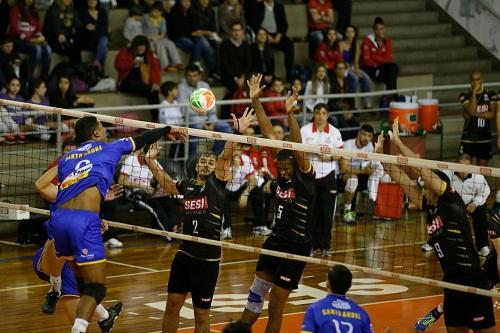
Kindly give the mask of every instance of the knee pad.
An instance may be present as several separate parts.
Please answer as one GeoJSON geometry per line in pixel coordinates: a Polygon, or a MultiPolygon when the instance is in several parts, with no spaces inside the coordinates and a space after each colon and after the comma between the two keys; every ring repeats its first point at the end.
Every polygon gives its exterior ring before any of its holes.
{"type": "Polygon", "coordinates": [[[356,190],[358,186],[358,178],[357,178],[352,177],[347,179],[345,187],[345,191],[352,193],[354,193],[356,190]]]}
{"type": "Polygon", "coordinates": [[[96,304],[100,304],[104,298],[106,294],[106,288],[103,284],[99,283],[89,283],[85,285],[85,288],[82,294],[95,298],[96,304]]]}
{"type": "Polygon", "coordinates": [[[77,277],[76,276],[77,288],[78,291],[81,295],[84,292],[85,288],[85,283],[83,278],[77,277]]]}
{"type": "Polygon", "coordinates": [[[246,309],[254,313],[260,313],[262,310],[266,296],[272,286],[272,283],[264,280],[256,276],[255,277],[253,283],[249,290],[249,294],[247,302],[246,309]]]}

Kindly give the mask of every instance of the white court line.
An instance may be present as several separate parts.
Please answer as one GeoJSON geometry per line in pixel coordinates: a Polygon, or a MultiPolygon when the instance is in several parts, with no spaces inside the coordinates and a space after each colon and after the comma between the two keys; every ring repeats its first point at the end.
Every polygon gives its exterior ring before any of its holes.
{"type": "Polygon", "coordinates": [[[156,320],[160,320],[162,319],[157,317],[151,316],[148,318],[156,320]]]}
{"type": "Polygon", "coordinates": [[[107,262],[113,264],[127,267],[139,269],[145,270],[151,272],[158,272],[158,270],[141,266],[134,265],[130,264],[123,263],[115,261],[107,260],[107,262]]]}
{"type": "Polygon", "coordinates": [[[103,302],[107,303],[116,302],[119,300],[110,299],[112,300],[107,300],[103,302]]]}
{"type": "Polygon", "coordinates": [[[145,296],[137,296],[135,297],[131,297],[132,300],[141,299],[145,298],[143,297],[145,296]]]}
{"type": "Polygon", "coordinates": [[[12,242],[8,241],[0,240],[0,243],[8,245],[23,247],[29,247],[34,245],[32,244],[21,244],[16,242],[12,242]]]}
{"type": "Polygon", "coordinates": [[[137,316],[140,314],[133,312],[131,312],[130,311],[126,313],[137,316]]]}

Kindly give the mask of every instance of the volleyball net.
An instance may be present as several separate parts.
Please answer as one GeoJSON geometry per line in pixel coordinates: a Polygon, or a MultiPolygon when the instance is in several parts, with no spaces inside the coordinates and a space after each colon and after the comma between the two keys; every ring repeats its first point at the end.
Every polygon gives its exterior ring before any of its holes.
{"type": "MultiPolygon", "coordinates": [[[[197,158],[200,153],[218,151],[228,141],[240,143],[239,148],[234,151],[230,180],[226,188],[226,206],[223,229],[230,226],[232,237],[216,241],[170,232],[173,225],[182,226],[182,197],[172,195],[159,188],[153,177],[143,170],[142,151],[123,158],[115,173],[115,181],[127,187],[126,194],[118,200],[127,207],[126,214],[107,214],[111,226],[120,229],[220,246],[223,248],[265,254],[327,266],[339,263],[361,272],[418,283],[498,297],[498,292],[441,282],[443,274],[436,255],[421,251],[427,240],[426,214],[407,202],[393,174],[392,180],[384,171],[381,163],[397,165],[418,183],[417,177],[410,169],[423,167],[465,175],[474,174],[488,176],[493,190],[492,179],[500,176],[500,169],[398,156],[388,147],[389,154],[378,154],[367,151],[345,149],[261,138],[256,136],[238,135],[194,128],[176,127],[190,136],[186,146],[170,142],[162,142],[159,163],[175,179],[196,178],[197,158]],[[263,191],[262,184],[276,175],[274,152],[282,149],[302,152],[309,159],[322,159],[322,163],[313,163],[331,170],[340,170],[340,164],[364,172],[356,177],[348,172],[332,179],[325,188],[331,189],[330,193],[316,193],[325,199],[320,205],[333,205],[331,239],[327,238],[329,252],[317,252],[308,257],[261,249],[268,229],[273,227],[274,199],[263,191]],[[130,207],[138,214],[150,217],[154,229],[147,222],[136,223],[143,218],[131,218],[130,207]],[[330,156],[341,156],[345,161],[331,160],[330,156]],[[158,217],[158,206],[164,210],[158,217]]],[[[2,108],[0,134],[4,134],[5,141],[0,146],[0,182],[3,186],[0,193],[0,212],[8,219],[21,218],[22,212],[47,215],[47,204],[35,191],[34,183],[65,150],[72,148],[72,127],[76,119],[90,115],[97,117],[107,129],[107,136],[110,141],[123,137],[137,135],[141,130],[161,127],[165,125],[125,118],[16,102],[0,100],[0,105],[17,110],[10,114],[2,108]],[[22,115],[23,119],[17,120],[11,114],[22,115]],[[64,142],[62,146],[53,145],[57,142],[64,142]]],[[[324,229],[315,232],[315,238],[327,235],[324,229]]],[[[326,211],[315,208],[315,219],[326,211]]],[[[484,208],[488,196],[484,188],[484,208]]],[[[476,232],[471,218],[471,233],[476,232]]],[[[481,237],[475,236],[475,246],[481,237]]],[[[253,132],[258,133],[259,129],[256,125],[253,132]]],[[[326,170],[315,170],[324,174],[326,170]]]]}

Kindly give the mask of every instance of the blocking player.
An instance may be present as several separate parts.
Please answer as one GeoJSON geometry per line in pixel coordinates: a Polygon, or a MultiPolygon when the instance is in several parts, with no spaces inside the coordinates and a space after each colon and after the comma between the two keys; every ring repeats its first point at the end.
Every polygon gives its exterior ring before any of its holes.
{"type": "Polygon", "coordinates": [[[133,138],[125,138],[108,144],[104,142],[106,140],[105,129],[97,118],[93,116],[87,116],[78,120],[75,125],[75,140],[78,147],[64,155],[58,163],[58,176],[60,183],[57,195],[56,201],[51,208],[51,217],[46,226],[49,238],[54,239],[57,257],[66,257],[68,264],[73,270],[76,276],[78,289],[81,295],[76,312],[76,316],[71,332],[75,333],[86,332],[88,325],[97,305],[104,299],[106,293],[105,280],[106,255],[101,233],[100,205],[112,182],[115,169],[122,155],[130,153],[147,145],[155,142],[164,137],[185,139],[185,134],[168,126],[147,131],[133,138]]]}
{"type": "MultiPolygon", "coordinates": [[[[263,248],[273,250],[305,256],[309,256],[311,248],[312,228],[312,209],[315,191],[315,173],[305,153],[298,151],[281,150],[277,155],[277,163],[278,175],[277,180],[269,180],[264,186],[264,191],[274,196],[276,200],[274,216],[274,226],[271,234],[263,244],[263,248]]],[[[285,303],[291,291],[297,288],[305,266],[303,262],[261,255],[256,267],[256,274],[250,289],[247,303],[241,318],[242,322],[253,325],[262,311],[267,294],[270,293],[268,313],[269,317],[265,333],[279,332],[285,303]]],[[[271,122],[267,117],[259,99],[261,92],[266,87],[260,87],[262,75],[253,75],[247,83],[250,89],[249,95],[256,113],[263,134],[266,138],[275,139],[271,122]]],[[[288,115],[288,121],[290,132],[290,141],[301,143],[300,129],[292,110],[298,99],[298,93],[294,90],[289,96],[285,104],[288,115]]]]}
{"type": "MultiPolygon", "coordinates": [[[[196,166],[197,179],[187,178],[176,181],[160,168],[156,160],[159,150],[158,145],[152,145],[146,155],[145,161],[160,186],[170,193],[184,196],[184,210],[183,233],[198,237],[219,240],[220,236],[223,213],[225,188],[230,176],[230,169],[233,162],[233,150],[237,148],[237,143],[227,141],[223,151],[218,157],[210,153],[200,154],[196,166]]],[[[179,314],[188,293],[191,293],[195,317],[195,332],[208,332],[210,328],[210,321],[209,312],[217,280],[221,255],[221,247],[186,241],[182,241],[172,263],[168,284],[168,291],[167,302],[162,325],[163,333],[176,333],[179,323],[179,314]]],[[[242,133],[250,126],[254,116],[253,110],[247,108],[242,117],[238,119],[233,115],[234,127],[237,132],[242,133]]]]}
{"type": "MultiPolygon", "coordinates": [[[[485,289],[489,289],[489,283],[486,275],[481,269],[478,255],[473,244],[471,232],[468,222],[465,204],[459,194],[451,187],[449,178],[441,171],[432,171],[427,168],[414,168],[422,177],[424,184],[423,192],[398,165],[383,163],[384,168],[391,178],[399,183],[410,200],[427,212],[427,228],[429,236],[429,242],[440,262],[444,274],[443,281],[485,289]]],[[[443,304],[445,324],[449,332],[457,333],[468,332],[471,328],[474,332],[491,333],[495,331],[495,321],[492,298],[448,289],[444,289],[444,299],[443,304]]],[[[398,147],[402,155],[408,157],[418,157],[399,139],[399,123],[397,118],[394,122],[392,132],[389,132],[392,143],[398,147]]],[[[379,135],[375,151],[383,154],[383,135],[379,135]]]]}

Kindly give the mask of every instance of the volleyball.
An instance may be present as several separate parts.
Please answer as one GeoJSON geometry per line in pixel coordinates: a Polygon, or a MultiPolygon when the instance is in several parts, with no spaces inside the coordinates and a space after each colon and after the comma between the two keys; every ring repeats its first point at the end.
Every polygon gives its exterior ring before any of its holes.
{"type": "Polygon", "coordinates": [[[210,89],[202,88],[198,88],[191,94],[190,99],[191,108],[196,112],[201,114],[206,113],[211,109],[214,108],[216,99],[213,93],[210,89]]]}

